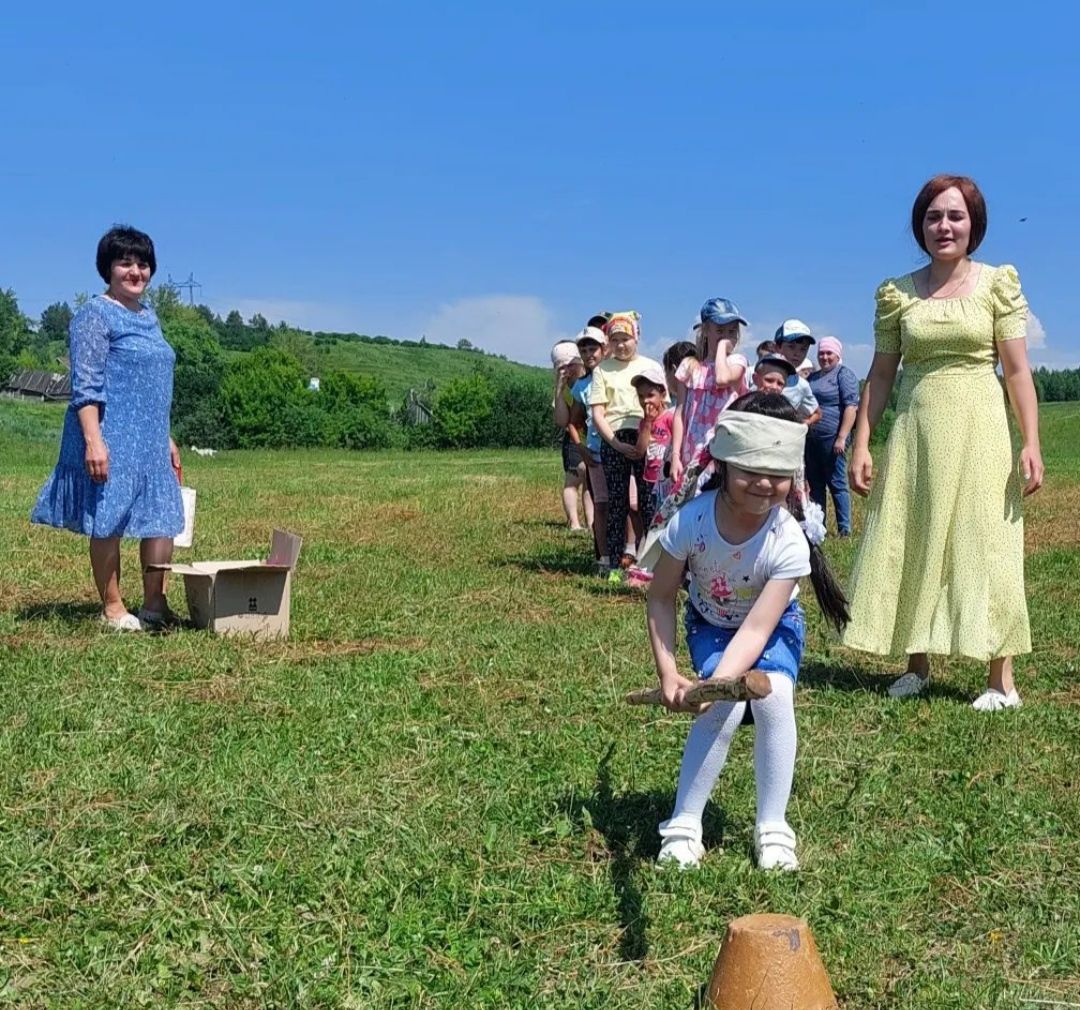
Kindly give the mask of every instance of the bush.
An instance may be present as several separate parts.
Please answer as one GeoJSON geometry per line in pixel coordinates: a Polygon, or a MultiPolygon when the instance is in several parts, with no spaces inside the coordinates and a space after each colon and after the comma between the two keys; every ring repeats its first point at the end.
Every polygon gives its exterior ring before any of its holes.
{"type": "Polygon", "coordinates": [[[279,447],[295,443],[293,439],[308,439],[312,426],[303,417],[303,410],[309,401],[302,367],[294,357],[278,349],[261,347],[239,357],[228,365],[221,387],[221,401],[225,421],[232,437],[230,443],[240,448],[279,447]]]}
{"type": "Polygon", "coordinates": [[[434,424],[436,445],[445,448],[472,448],[492,444],[490,428],[492,423],[495,400],[495,391],[485,374],[477,374],[467,378],[461,377],[450,380],[438,394],[434,409],[435,419],[434,424]]]}
{"type": "Polygon", "coordinates": [[[380,381],[372,377],[340,372],[329,372],[323,378],[318,396],[330,419],[330,444],[349,449],[385,448],[391,444],[391,427],[389,410],[385,388],[380,381]]]}
{"type": "Polygon", "coordinates": [[[223,446],[229,444],[220,392],[225,363],[224,353],[213,329],[197,311],[181,307],[162,323],[163,334],[176,353],[172,409],[171,414],[173,433],[178,442],[223,446]]]}

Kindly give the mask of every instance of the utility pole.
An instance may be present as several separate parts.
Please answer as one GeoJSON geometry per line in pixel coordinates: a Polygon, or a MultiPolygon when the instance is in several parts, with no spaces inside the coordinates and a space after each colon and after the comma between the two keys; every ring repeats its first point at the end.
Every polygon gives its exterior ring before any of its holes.
{"type": "Polygon", "coordinates": [[[189,273],[189,277],[186,281],[176,282],[168,274],[168,286],[178,291],[187,289],[189,297],[189,304],[194,305],[194,299],[193,295],[195,287],[201,289],[202,285],[194,279],[193,273],[189,273]]]}

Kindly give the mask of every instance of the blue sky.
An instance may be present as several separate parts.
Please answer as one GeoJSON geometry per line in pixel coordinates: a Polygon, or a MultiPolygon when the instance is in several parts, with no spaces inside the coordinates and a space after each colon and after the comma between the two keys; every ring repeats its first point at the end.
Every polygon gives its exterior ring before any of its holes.
{"type": "Polygon", "coordinates": [[[160,277],[196,275],[205,303],[305,326],[452,342],[462,337],[518,360],[543,362],[554,339],[574,333],[595,309],[638,307],[650,352],[682,336],[701,302],[717,294],[736,299],[760,340],[788,315],[844,339],[849,363],[863,369],[869,358],[874,289],[881,278],[910,271],[921,262],[906,225],[912,198],[924,179],[940,170],[973,174],[989,198],[991,226],[979,258],[1016,264],[1039,323],[1032,330],[1032,359],[1052,365],[1080,365],[1072,304],[1080,214],[1075,123],[1080,87],[1075,50],[1080,10],[1068,4],[670,4],[280,4],[92,5],[63,1],[8,10],[0,92],[5,111],[0,286],[14,287],[26,312],[101,286],[92,267],[96,239],[115,220],[149,230],[158,247],[160,277]]]}

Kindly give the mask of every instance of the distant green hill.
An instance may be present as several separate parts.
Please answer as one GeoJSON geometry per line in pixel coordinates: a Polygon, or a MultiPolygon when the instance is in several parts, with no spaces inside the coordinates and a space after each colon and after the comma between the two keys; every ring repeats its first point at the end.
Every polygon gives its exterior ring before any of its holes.
{"type": "Polygon", "coordinates": [[[379,343],[372,339],[340,338],[331,343],[328,335],[318,334],[316,338],[319,368],[325,371],[333,369],[373,376],[384,382],[391,404],[399,403],[411,387],[421,392],[429,380],[438,388],[452,378],[471,375],[480,363],[497,372],[549,377],[550,369],[522,364],[473,350],[460,350],[438,345],[390,343],[379,343]]]}

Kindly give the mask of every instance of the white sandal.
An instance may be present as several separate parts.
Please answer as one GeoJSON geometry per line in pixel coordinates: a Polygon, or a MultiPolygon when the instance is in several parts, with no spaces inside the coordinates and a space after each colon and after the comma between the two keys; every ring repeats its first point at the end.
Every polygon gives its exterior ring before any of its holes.
{"type": "Polygon", "coordinates": [[[798,871],[799,864],[796,854],[796,836],[792,829],[784,822],[764,823],[755,826],[754,847],[755,855],[759,868],[766,870],[777,869],[787,871],[798,871]]]}
{"type": "Polygon", "coordinates": [[[143,627],[137,616],[127,611],[122,617],[110,618],[104,613],[100,615],[99,621],[114,631],[121,632],[138,632],[143,630],[143,627]]]}
{"type": "Polygon", "coordinates": [[[1022,701],[1014,687],[1007,694],[995,689],[988,689],[971,704],[976,711],[991,712],[996,712],[1012,708],[1018,708],[1022,706],[1022,701]]]}
{"type": "Polygon", "coordinates": [[[888,695],[895,699],[914,697],[924,693],[928,690],[930,681],[929,674],[925,678],[909,670],[888,687],[888,695]]]}

